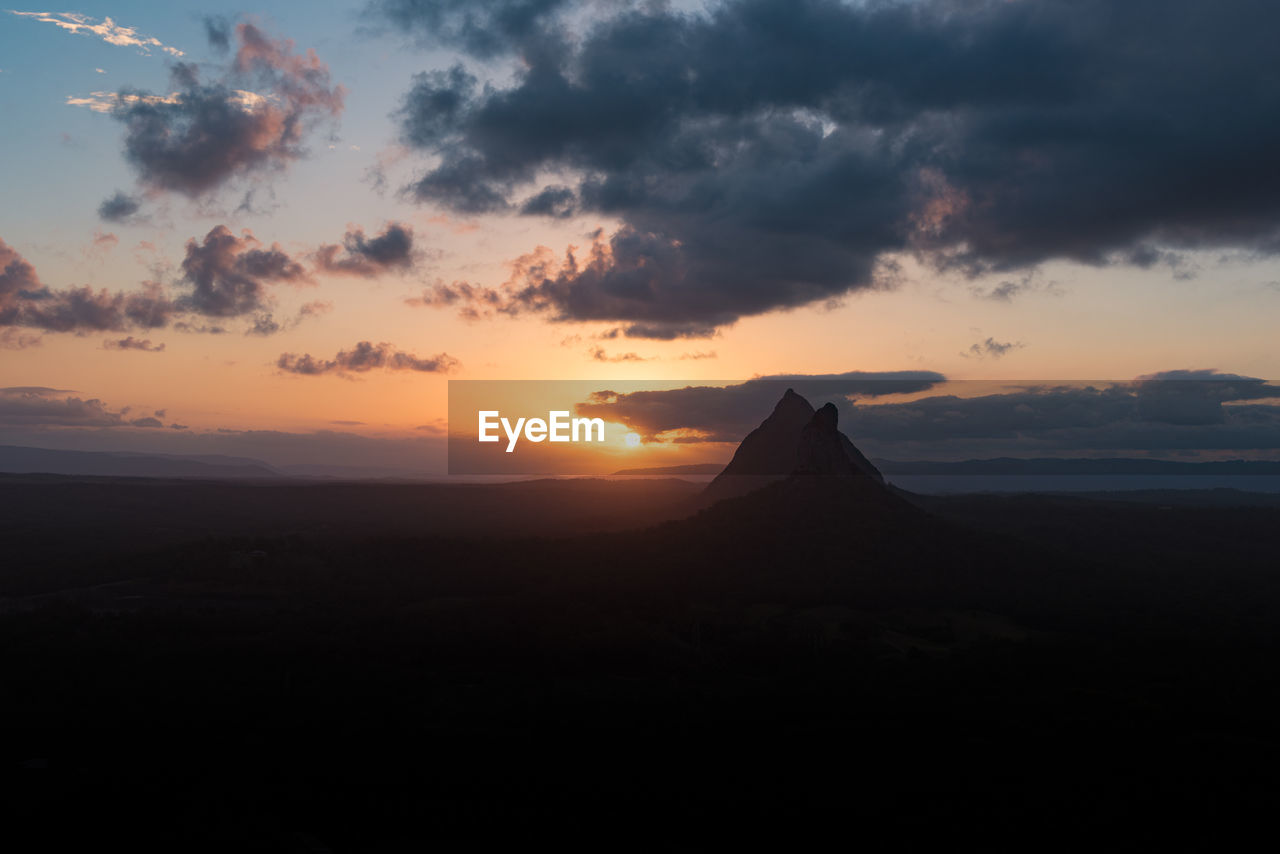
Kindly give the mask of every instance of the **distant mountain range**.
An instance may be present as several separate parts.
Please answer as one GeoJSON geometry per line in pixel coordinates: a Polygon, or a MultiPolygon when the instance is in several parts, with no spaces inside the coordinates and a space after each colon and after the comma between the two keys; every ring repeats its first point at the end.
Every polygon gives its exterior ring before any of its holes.
{"type": "Polygon", "coordinates": [[[0,474],[48,474],[70,476],[132,477],[169,479],[233,480],[325,479],[334,480],[408,480],[419,481],[431,479],[426,473],[410,472],[390,468],[328,464],[273,465],[257,459],[219,455],[169,455],[120,452],[65,450],[0,445],[0,474]]]}
{"type": "MultiPolygon", "coordinates": [[[[185,456],[118,452],[62,450],[0,445],[0,473],[181,479],[244,480],[285,479],[388,480],[429,480],[429,474],[384,468],[322,464],[275,465],[253,458],[216,455],[185,456]]],[[[876,460],[866,466],[887,476],[1063,476],[1158,475],[1280,476],[1280,462],[1243,460],[1200,462],[1123,458],[1086,459],[1082,458],[996,458],[949,462],[876,460]]],[[[717,475],[731,468],[720,462],[622,469],[614,475],[690,477],[717,475]]],[[[749,467],[752,475],[774,478],[784,475],[784,463],[771,459],[768,452],[748,445],[732,476],[749,467]]],[[[774,452],[783,444],[786,458],[794,460],[801,430],[813,418],[814,410],[803,413],[800,406],[784,408],[799,417],[786,419],[786,442],[772,443],[774,452]]],[[[841,434],[841,445],[849,441],[841,434]]]]}
{"type": "Polygon", "coordinates": [[[994,458],[949,462],[917,461],[877,461],[878,468],[886,474],[901,475],[1272,475],[1280,475],[1280,462],[1271,461],[1231,460],[1196,462],[1127,458],[994,458]]]}
{"type": "MultiPolygon", "coordinates": [[[[1192,462],[1130,458],[991,458],[949,462],[931,461],[900,461],[876,459],[873,464],[883,475],[1080,475],[1213,475],[1236,476],[1251,475],[1280,476],[1280,462],[1236,459],[1204,462],[1192,462]]],[[[625,469],[615,472],[616,475],[642,475],[665,476],[717,474],[726,467],[721,462],[675,466],[625,469]]]]}
{"type": "Polygon", "coordinates": [[[261,479],[282,477],[281,472],[261,461],[245,458],[206,455],[190,457],[113,452],[58,450],[13,446],[0,446],[0,472],[28,474],[199,479],[261,479]]]}

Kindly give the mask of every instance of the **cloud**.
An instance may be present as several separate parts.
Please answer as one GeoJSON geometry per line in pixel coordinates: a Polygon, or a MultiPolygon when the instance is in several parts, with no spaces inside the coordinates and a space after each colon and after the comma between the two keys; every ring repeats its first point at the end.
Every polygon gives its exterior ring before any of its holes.
{"type": "Polygon", "coordinates": [[[165,348],[165,343],[154,344],[148,339],[138,339],[132,336],[119,339],[108,339],[103,342],[103,348],[110,350],[135,350],[145,352],[163,352],[165,348]]]}
{"type": "Polygon", "coordinates": [[[856,441],[865,440],[867,453],[898,458],[1126,452],[1154,453],[1205,450],[1280,450],[1280,407],[1259,402],[1280,397],[1280,388],[1260,379],[1207,370],[1162,372],[1127,382],[1055,384],[993,394],[940,395],[902,403],[853,407],[842,422],[856,441]]]}
{"type": "Polygon", "coordinates": [[[459,361],[445,353],[427,358],[420,358],[399,350],[387,343],[373,344],[368,341],[361,341],[349,350],[342,350],[332,360],[317,359],[309,354],[297,355],[290,353],[281,354],[276,363],[277,368],[285,372],[304,375],[363,373],[376,369],[396,371],[406,370],[433,373],[447,373],[458,367],[459,361]]]}
{"type": "Polygon", "coordinates": [[[1138,414],[1145,419],[1169,424],[1188,425],[1223,424],[1227,421],[1228,410],[1223,404],[1280,397],[1280,387],[1272,386],[1264,380],[1211,370],[1183,370],[1161,372],[1140,377],[1133,384],[1138,414]]]}
{"type": "Polygon", "coordinates": [[[506,53],[521,44],[526,44],[532,35],[546,33],[547,26],[561,12],[575,5],[571,0],[374,0],[369,5],[369,10],[387,20],[399,32],[411,34],[427,45],[457,47],[478,58],[487,59],[506,53]]]}
{"type": "Polygon", "coordinates": [[[312,301],[301,306],[294,317],[281,322],[276,321],[274,314],[270,312],[256,315],[250,328],[246,330],[246,335],[269,336],[288,329],[293,329],[306,320],[320,316],[332,310],[333,303],[325,301],[312,301]]]}
{"type": "Polygon", "coordinates": [[[296,318],[296,322],[301,322],[306,319],[318,317],[328,313],[333,310],[333,303],[328,301],[316,300],[304,304],[300,307],[296,318]]]}
{"type": "Polygon", "coordinates": [[[137,214],[142,206],[140,200],[136,197],[125,194],[121,190],[117,192],[102,202],[98,209],[98,214],[101,219],[111,222],[127,222],[137,214]]]}
{"type": "Polygon", "coordinates": [[[985,341],[975,343],[966,351],[959,354],[967,358],[971,357],[982,358],[986,357],[999,358],[1013,350],[1023,348],[1025,344],[1018,342],[1000,342],[989,336],[985,341]]]}
{"type": "MultiPolygon", "coordinates": [[[[271,334],[285,327],[276,321],[269,310],[267,285],[281,282],[298,284],[309,283],[313,274],[322,273],[372,277],[384,272],[411,269],[417,257],[411,227],[392,222],[376,237],[367,238],[361,228],[355,226],[347,232],[342,248],[334,244],[323,245],[307,258],[291,256],[276,242],[266,249],[248,229],[236,236],[225,226],[216,226],[199,242],[189,239],[182,265],[183,281],[192,291],[175,302],[183,309],[210,317],[234,317],[257,314],[249,334],[271,334]],[[310,270],[302,260],[313,261],[310,270]]],[[[306,304],[288,325],[293,326],[305,319],[317,316],[333,308],[330,303],[317,301],[306,304]]]]}
{"type": "Polygon", "coordinates": [[[192,290],[177,301],[181,308],[209,317],[236,317],[263,310],[267,306],[265,284],[279,282],[306,282],[309,275],[301,263],[290,256],[276,243],[265,249],[249,230],[245,230],[239,238],[222,224],[213,228],[200,243],[193,239],[187,241],[185,258],[182,262],[183,280],[192,290]]]}
{"type": "Polygon", "coordinates": [[[425,289],[420,296],[405,299],[406,304],[416,307],[458,307],[460,316],[466,319],[471,320],[490,315],[495,312],[508,313],[515,313],[504,296],[497,290],[461,281],[457,281],[450,283],[438,282],[425,289]]]}
{"type": "Polygon", "coordinates": [[[224,16],[211,15],[203,17],[203,23],[207,40],[212,49],[220,53],[226,53],[230,50],[232,35],[232,28],[230,23],[224,16]]]}
{"type": "MultiPolygon", "coordinates": [[[[311,275],[305,266],[275,243],[266,248],[247,229],[238,236],[222,225],[214,227],[202,240],[188,240],[177,284],[182,292],[171,298],[158,282],[145,282],[137,292],[96,291],[86,286],[55,290],[43,284],[30,263],[0,239],[0,327],[26,327],[53,332],[84,333],[170,327],[178,331],[218,334],[227,331],[223,325],[198,322],[195,318],[234,318],[251,316],[250,334],[271,334],[329,311],[333,304],[317,300],[301,305],[296,316],[282,323],[274,320],[268,286],[277,283],[309,283],[311,275]]],[[[117,349],[141,349],[132,336],[121,340],[117,349]]],[[[38,339],[16,339],[8,332],[6,341],[25,341],[23,347],[38,343],[38,339]]]]}
{"type": "Polygon", "coordinates": [[[90,245],[81,251],[87,260],[100,263],[104,260],[119,243],[119,238],[114,233],[104,232],[95,228],[90,245]]]}
{"type": "Polygon", "coordinates": [[[1062,291],[1055,281],[1043,281],[1038,270],[1032,268],[1015,279],[1006,279],[991,287],[987,288],[976,286],[970,288],[971,293],[976,297],[995,302],[1010,303],[1016,297],[1035,292],[1039,292],[1051,295],[1061,295],[1062,291]]]}
{"type": "MultiPolygon", "coordinates": [[[[602,390],[577,407],[579,413],[625,424],[649,441],[736,443],[760,422],[787,387],[793,387],[815,405],[830,399],[839,408],[841,428],[870,456],[899,460],[986,458],[1005,456],[1113,455],[1119,452],[1160,455],[1212,452],[1280,452],[1280,406],[1270,402],[1280,398],[1280,388],[1261,379],[1210,370],[1161,372],[1129,381],[1034,385],[983,393],[990,384],[962,381],[931,384],[944,393],[898,402],[880,402],[888,395],[911,389],[890,380],[883,395],[849,397],[840,377],[763,378],[724,388],[701,386],[623,394],[602,390]]],[[[855,389],[870,382],[854,381],[855,389]]]]}
{"type": "Polygon", "coordinates": [[[111,114],[122,106],[167,104],[171,105],[180,103],[181,95],[175,92],[168,95],[151,95],[132,93],[120,93],[99,90],[93,91],[87,96],[66,96],[65,105],[85,107],[96,113],[111,114]]]}
{"type": "Polygon", "coordinates": [[[52,332],[121,331],[132,327],[155,328],[167,325],[176,309],[157,284],[151,283],[136,292],[110,292],[104,289],[96,291],[87,286],[56,290],[47,287],[40,280],[34,267],[0,239],[0,327],[26,327],[52,332]]]}
{"type": "Polygon", "coordinates": [[[541,190],[524,201],[520,206],[520,212],[525,215],[538,215],[556,218],[569,218],[576,212],[576,197],[572,189],[564,186],[550,186],[541,190]]]}
{"type": "Polygon", "coordinates": [[[634,352],[629,352],[611,355],[606,352],[602,347],[594,346],[588,350],[588,353],[594,361],[618,363],[623,362],[641,362],[650,360],[645,357],[640,356],[634,352]]]}
{"type": "Polygon", "coordinates": [[[10,10],[11,14],[53,24],[59,28],[74,34],[81,33],[96,36],[106,43],[118,46],[131,46],[139,49],[139,53],[150,55],[152,47],[158,49],[164,53],[176,57],[184,56],[184,52],[176,48],[165,45],[156,38],[139,34],[136,28],[123,26],[106,17],[100,20],[89,16],[73,12],[54,13],[40,12],[26,12],[10,10]]]}
{"type": "Polygon", "coordinates": [[[274,319],[274,315],[270,313],[255,316],[252,326],[246,331],[245,335],[268,336],[273,335],[283,330],[283,326],[274,319]]]}
{"type": "Polygon", "coordinates": [[[173,303],[156,288],[146,288],[139,292],[110,292],[105,289],[95,291],[86,285],[57,291],[46,288],[18,301],[10,310],[0,308],[0,325],[25,326],[53,332],[119,331],[134,327],[153,328],[166,326],[175,310],[173,303]]]}
{"type": "Polygon", "coordinates": [[[0,349],[17,350],[40,346],[44,340],[39,335],[26,333],[14,328],[0,328],[0,349]]]}
{"type": "MultiPolygon", "coordinates": [[[[169,327],[182,332],[222,333],[228,331],[222,324],[201,322],[199,318],[249,318],[248,334],[270,335],[331,311],[333,303],[315,300],[302,305],[294,317],[277,320],[273,308],[275,301],[267,288],[278,283],[309,284],[312,274],[302,254],[295,258],[276,243],[266,247],[247,229],[236,235],[223,225],[214,226],[202,239],[188,239],[173,297],[157,282],[146,282],[135,292],[112,292],[80,286],[56,291],[41,282],[33,266],[0,239],[0,327],[28,327],[46,331],[80,333],[169,327]]],[[[346,254],[339,255],[328,246],[311,255],[319,270],[332,273],[336,267],[352,275],[372,275],[381,270],[405,268],[413,263],[412,235],[408,228],[393,224],[371,240],[358,227],[348,232],[346,254]]],[[[96,233],[92,252],[103,252],[118,242],[114,235],[96,233]]],[[[39,338],[19,339],[6,332],[6,347],[33,346],[39,338]]]]}
{"type": "Polygon", "coordinates": [[[171,72],[173,92],[166,96],[140,91],[121,91],[103,101],[86,100],[91,109],[100,104],[125,126],[125,155],[143,186],[152,191],[174,192],[197,199],[234,180],[267,175],[281,171],[304,154],[303,139],[308,129],[323,119],[336,119],[343,111],[344,87],[331,85],[328,68],[312,50],[296,55],[292,41],[271,39],[253,24],[241,23],[234,28],[238,47],[229,71],[219,79],[204,83],[197,65],[177,62],[171,72]]]}
{"type": "Polygon", "coordinates": [[[876,397],[925,391],[946,380],[941,374],[921,371],[873,372],[855,371],[841,374],[819,375],[780,375],[761,377],[728,386],[687,386],[675,389],[618,393],[602,389],[576,408],[579,414],[625,424],[648,441],[663,440],[663,434],[678,433],[671,440],[679,442],[738,442],[769,413],[788,387],[816,403],[830,398],[846,406],[850,397],[876,397]]]}
{"type": "Polygon", "coordinates": [[[43,287],[33,265],[0,239],[0,312],[4,311],[8,302],[38,291],[43,287]]]}
{"type": "Polygon", "coordinates": [[[317,271],[324,273],[372,278],[389,271],[409,271],[416,261],[413,228],[403,223],[393,222],[387,225],[379,235],[368,239],[360,227],[351,227],[345,234],[342,245],[330,244],[322,245],[316,252],[314,258],[317,271]]]}
{"type": "Polygon", "coordinates": [[[176,331],[187,333],[210,334],[215,335],[226,334],[229,330],[225,327],[215,324],[204,324],[194,323],[187,321],[178,321],[173,324],[172,328],[176,331]]]}
{"type": "Polygon", "coordinates": [[[114,427],[127,425],[126,415],[127,408],[119,411],[111,410],[99,399],[82,399],[63,390],[41,387],[10,387],[0,389],[0,425],[26,427],[40,426],[114,427]]]}
{"type": "MultiPolygon", "coordinates": [[[[1092,265],[1161,263],[1196,249],[1235,248],[1271,256],[1280,249],[1280,178],[1270,156],[1280,143],[1280,85],[1255,71],[1269,65],[1280,9],[1247,0],[1109,3],[1101,0],[846,3],[839,0],[730,0],[693,13],[655,2],[600,17],[576,39],[561,33],[563,3],[386,1],[374,5],[392,22],[481,56],[518,51],[514,82],[480,81],[460,64],[415,76],[400,114],[402,142],[432,158],[406,191],[422,202],[469,214],[515,210],[552,218],[572,211],[617,221],[622,225],[536,274],[461,299],[482,315],[501,310],[565,321],[616,321],[664,338],[673,329],[722,327],[742,317],[816,303],[881,286],[877,266],[896,256],[915,255],[937,267],[970,275],[1022,272],[1055,258],[1092,265]]],[[[1005,299],[1021,288],[1016,278],[992,296],[1005,299]]]]}

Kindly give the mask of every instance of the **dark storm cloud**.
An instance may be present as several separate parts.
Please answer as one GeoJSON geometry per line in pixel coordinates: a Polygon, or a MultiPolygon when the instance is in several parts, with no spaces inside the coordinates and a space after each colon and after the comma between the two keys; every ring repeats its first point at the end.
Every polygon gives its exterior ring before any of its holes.
{"type": "Polygon", "coordinates": [[[664,340],[672,340],[684,338],[708,338],[713,337],[718,333],[715,325],[695,323],[661,323],[655,324],[637,323],[616,329],[617,333],[629,338],[638,338],[664,340]]]}
{"type": "Polygon", "coordinates": [[[414,245],[414,235],[412,227],[402,223],[392,222],[378,235],[368,238],[360,227],[352,228],[345,234],[342,245],[328,244],[321,246],[315,254],[315,264],[319,272],[372,278],[389,271],[406,271],[412,268],[417,257],[414,245]]]}
{"type": "Polygon", "coordinates": [[[576,209],[576,197],[572,189],[564,186],[548,186],[521,203],[520,212],[525,215],[537,215],[558,218],[567,218],[573,215],[576,209]]]}
{"type": "Polygon", "coordinates": [[[182,264],[183,280],[192,290],[178,299],[178,304],[185,309],[209,317],[235,317],[263,310],[266,298],[265,287],[267,283],[307,281],[308,274],[304,267],[276,244],[265,250],[247,229],[239,238],[224,226],[220,225],[212,229],[199,244],[194,238],[186,243],[186,254],[182,264]]]}
{"type": "Polygon", "coordinates": [[[332,359],[317,359],[309,354],[297,355],[290,353],[281,354],[276,363],[277,368],[285,372],[303,375],[362,373],[377,369],[384,369],[396,371],[405,370],[433,373],[447,373],[456,368],[460,362],[446,353],[427,358],[420,358],[399,350],[386,343],[373,344],[368,341],[361,341],[349,350],[342,350],[332,359]]]}
{"type": "Polygon", "coordinates": [[[125,222],[137,214],[141,207],[140,199],[118,191],[102,202],[98,209],[98,214],[101,219],[111,222],[125,222]]]}
{"type": "MultiPolygon", "coordinates": [[[[309,127],[326,118],[337,118],[343,110],[344,89],[330,83],[328,67],[311,51],[297,55],[290,40],[272,40],[253,24],[241,23],[234,28],[238,49],[225,77],[205,83],[196,64],[176,63],[171,70],[173,97],[124,89],[116,97],[112,115],[125,125],[125,154],[142,184],[149,189],[176,192],[191,197],[202,196],[230,180],[280,170],[304,154],[303,138],[309,127]]],[[[217,44],[218,30],[210,30],[212,43],[217,44]]]]}
{"type": "Polygon", "coordinates": [[[616,320],[651,333],[694,324],[715,328],[745,316],[834,298],[877,285],[877,263],[896,253],[915,253],[940,267],[971,273],[1023,270],[1055,258],[1094,264],[1167,264],[1179,275],[1179,252],[1229,246],[1273,255],[1280,247],[1280,176],[1272,157],[1280,142],[1280,81],[1270,73],[1280,7],[1255,0],[1141,0],[1120,4],[1095,0],[967,0],[849,4],[832,0],[728,0],[696,14],[656,4],[602,18],[575,40],[562,39],[541,11],[513,30],[499,15],[539,4],[388,3],[377,4],[393,19],[483,52],[483,35],[521,52],[516,82],[507,88],[483,87],[463,68],[418,75],[401,112],[403,141],[439,158],[409,189],[419,200],[471,213],[514,209],[552,217],[574,210],[619,219],[622,227],[555,265],[496,291],[508,313],[536,312],[559,320],[616,320]],[[537,183],[547,174],[562,176],[549,188],[537,183]]]}
{"type": "Polygon", "coordinates": [[[767,414],[786,387],[792,387],[816,406],[830,399],[839,408],[841,428],[867,453],[898,459],[931,458],[940,455],[997,456],[1002,454],[1079,453],[1115,451],[1172,452],[1192,450],[1280,450],[1280,407],[1264,401],[1280,398],[1280,387],[1260,379],[1210,371],[1172,371],[1117,383],[1043,385],[985,394],[980,386],[961,382],[944,386],[958,390],[956,394],[940,394],[899,403],[876,403],[865,398],[927,389],[943,380],[935,374],[933,382],[912,380],[910,373],[877,381],[873,375],[762,378],[726,388],[698,387],[619,394],[603,390],[578,407],[579,412],[625,424],[650,439],[670,430],[675,441],[737,442],[767,414]],[[865,400],[848,400],[852,392],[865,400]]]}
{"type": "Polygon", "coordinates": [[[1222,404],[1280,397],[1280,388],[1260,379],[1208,370],[1177,370],[1162,372],[1140,378],[1134,382],[1139,414],[1143,419],[1170,424],[1187,425],[1225,424],[1230,410],[1222,404]]]}
{"type": "Polygon", "coordinates": [[[373,0],[368,8],[388,21],[399,31],[410,33],[427,44],[459,47],[478,58],[488,58],[504,53],[529,40],[531,36],[544,34],[544,27],[557,13],[576,4],[571,0],[373,0]]]}
{"type": "Polygon", "coordinates": [[[1016,392],[966,397],[942,395],[905,403],[854,407],[842,424],[869,454],[895,458],[1136,452],[1161,454],[1194,451],[1280,450],[1280,406],[1247,402],[1280,395],[1280,388],[1259,380],[1199,371],[1210,379],[1167,381],[1151,378],[1113,385],[1080,385],[1031,388],[1016,392]]]}
{"type": "Polygon", "coordinates": [[[921,371],[884,372],[856,372],[822,375],[780,375],[756,378],[742,383],[725,386],[688,386],[676,389],[619,393],[606,390],[595,393],[590,400],[576,407],[579,414],[624,423],[650,441],[664,432],[684,430],[697,434],[681,437],[675,441],[738,442],[768,415],[787,389],[791,388],[817,405],[829,399],[847,405],[848,397],[873,397],[924,391],[946,380],[941,374],[921,371]]]}
{"type": "Polygon", "coordinates": [[[149,285],[136,292],[111,292],[86,286],[55,290],[41,283],[34,266],[0,239],[0,327],[25,327],[51,332],[121,331],[132,327],[153,328],[167,326],[176,308],[156,284],[149,285]]]}

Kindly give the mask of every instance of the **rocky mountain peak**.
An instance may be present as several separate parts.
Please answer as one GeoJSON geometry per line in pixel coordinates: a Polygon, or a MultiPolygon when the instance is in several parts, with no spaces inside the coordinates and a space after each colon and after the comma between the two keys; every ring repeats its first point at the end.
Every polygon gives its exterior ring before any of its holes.
{"type": "Polygon", "coordinates": [[[844,436],[837,430],[838,412],[833,403],[827,403],[816,411],[808,423],[801,431],[797,447],[794,474],[853,475],[858,473],[849,458],[843,442],[844,436]]]}
{"type": "Polygon", "coordinates": [[[817,410],[802,396],[788,387],[768,418],[742,440],[729,464],[708,487],[705,498],[712,500],[743,494],[793,474],[819,474],[843,476],[867,476],[882,484],[883,477],[838,428],[838,411],[834,404],[827,403],[817,410]]]}

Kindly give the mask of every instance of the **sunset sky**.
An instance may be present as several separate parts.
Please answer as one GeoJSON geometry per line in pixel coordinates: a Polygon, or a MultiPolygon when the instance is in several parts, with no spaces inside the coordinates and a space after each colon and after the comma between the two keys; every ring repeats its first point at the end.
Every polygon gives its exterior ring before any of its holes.
{"type": "MultiPolygon", "coordinates": [[[[774,2],[671,3],[616,0],[358,0],[349,4],[79,3],[68,13],[21,6],[0,15],[0,445],[247,455],[285,463],[333,461],[382,469],[440,470],[449,379],[732,382],[763,376],[915,371],[953,380],[1049,381],[1228,376],[1234,390],[1214,402],[1249,409],[1251,437],[1201,447],[1270,457],[1280,448],[1276,394],[1258,381],[1280,377],[1280,81],[1274,43],[1280,10],[1260,2],[774,2]]],[[[1203,425],[1225,424],[1219,408],[1203,425]]]]}

